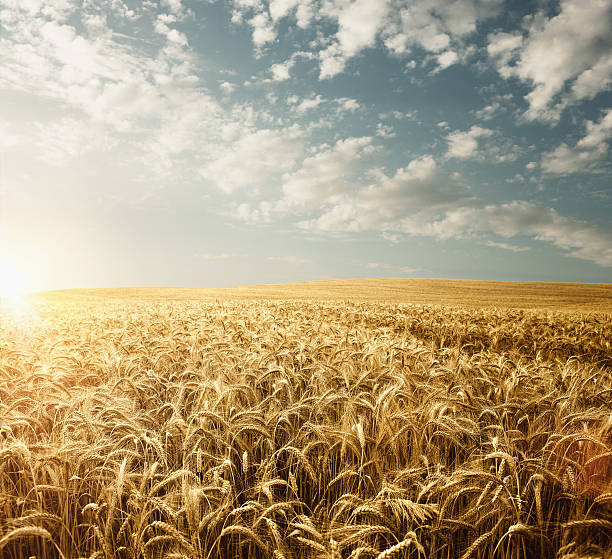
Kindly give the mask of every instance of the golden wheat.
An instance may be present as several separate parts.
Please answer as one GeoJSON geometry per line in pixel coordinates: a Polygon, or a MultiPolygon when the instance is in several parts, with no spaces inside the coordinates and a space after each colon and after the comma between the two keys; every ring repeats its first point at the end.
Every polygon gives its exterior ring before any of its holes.
{"type": "Polygon", "coordinates": [[[37,300],[27,316],[0,311],[0,549],[9,559],[98,557],[109,559],[239,557],[294,559],[301,557],[340,559],[364,557],[559,557],[604,556],[612,546],[612,319],[607,314],[427,306],[397,303],[246,299],[198,300],[60,299],[37,300]]]}

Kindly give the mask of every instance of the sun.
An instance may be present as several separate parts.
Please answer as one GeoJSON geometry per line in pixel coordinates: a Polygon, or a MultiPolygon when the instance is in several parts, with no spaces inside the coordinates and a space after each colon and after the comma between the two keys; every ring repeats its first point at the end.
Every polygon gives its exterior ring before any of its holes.
{"type": "Polygon", "coordinates": [[[13,300],[22,298],[28,291],[28,283],[24,274],[19,272],[2,267],[0,270],[0,299],[5,300],[13,299],[13,300]]]}

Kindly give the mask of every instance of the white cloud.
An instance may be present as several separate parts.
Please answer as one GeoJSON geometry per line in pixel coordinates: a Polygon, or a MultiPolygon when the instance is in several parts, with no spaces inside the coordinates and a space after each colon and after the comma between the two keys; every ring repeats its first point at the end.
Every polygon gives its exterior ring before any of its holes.
{"type": "Polygon", "coordinates": [[[219,85],[220,88],[224,93],[228,95],[234,92],[236,88],[236,85],[230,82],[226,81],[222,81],[219,85]]]}
{"type": "Polygon", "coordinates": [[[343,71],[347,60],[351,58],[367,47],[374,46],[376,38],[381,28],[390,6],[389,0],[355,0],[351,2],[329,0],[323,3],[321,13],[325,16],[338,21],[338,29],[334,42],[320,53],[321,64],[320,79],[330,78],[343,71]]]}
{"type": "Polygon", "coordinates": [[[612,78],[612,0],[561,0],[559,14],[547,19],[541,12],[532,18],[525,39],[518,34],[498,33],[489,36],[488,52],[495,60],[500,74],[505,77],[515,76],[530,85],[532,89],[525,97],[529,107],[525,114],[526,119],[557,120],[564,107],[579,100],[591,98],[609,88],[612,78]],[[563,93],[568,83],[572,85],[568,93],[563,93]]]}
{"type": "Polygon", "coordinates": [[[495,242],[490,240],[485,243],[488,247],[499,248],[514,252],[522,252],[531,250],[531,248],[529,247],[513,245],[508,243],[502,242],[495,242]]]}
{"type": "Polygon", "coordinates": [[[513,201],[509,203],[461,207],[448,212],[443,218],[412,231],[415,234],[428,234],[444,239],[482,233],[490,233],[507,238],[524,235],[548,242],[566,251],[568,256],[596,262],[602,266],[612,266],[612,231],[601,230],[577,219],[560,216],[554,209],[543,207],[524,201],[513,201]]]}
{"type": "Polygon", "coordinates": [[[302,222],[301,227],[332,231],[350,231],[355,232],[365,230],[397,231],[403,229],[399,225],[406,216],[427,220],[448,208],[453,208],[459,201],[469,199],[469,192],[452,180],[442,180],[439,170],[433,158],[428,155],[411,161],[406,167],[398,169],[392,177],[383,175],[376,183],[361,189],[353,196],[343,196],[328,204],[318,218],[302,222]]]}
{"type": "Polygon", "coordinates": [[[167,7],[172,13],[178,16],[183,13],[183,8],[181,0],[162,0],[162,5],[167,7]]]}
{"type": "Polygon", "coordinates": [[[369,262],[365,266],[369,269],[379,269],[390,270],[394,268],[394,266],[390,264],[387,263],[369,262]]]}
{"type": "Polygon", "coordinates": [[[523,236],[549,243],[563,250],[566,256],[592,261],[602,266],[612,266],[612,230],[602,229],[579,220],[559,215],[554,209],[519,200],[498,204],[489,204],[471,195],[467,189],[441,173],[431,157],[423,157],[413,161],[390,177],[383,176],[377,183],[361,189],[354,195],[345,195],[319,200],[319,216],[298,222],[299,227],[312,230],[356,232],[367,230],[376,230],[387,233],[392,231],[417,236],[428,236],[440,239],[463,238],[475,238],[490,246],[520,252],[528,247],[485,238],[491,235],[505,239],[523,236]]]}
{"type": "Polygon", "coordinates": [[[320,204],[324,202],[330,197],[344,193],[347,187],[348,177],[354,174],[356,165],[365,156],[373,151],[372,137],[357,137],[338,141],[334,147],[326,146],[314,155],[306,158],[298,170],[283,177],[283,198],[279,205],[281,209],[310,204],[320,204]]]}
{"type": "Polygon", "coordinates": [[[436,61],[437,59],[438,66],[437,70],[442,70],[447,68],[455,64],[459,61],[459,57],[456,52],[452,51],[453,50],[448,50],[436,56],[436,61]]]}
{"type": "Polygon", "coordinates": [[[493,130],[474,125],[468,131],[464,132],[457,131],[449,134],[446,138],[449,148],[447,154],[448,158],[466,159],[478,156],[478,140],[481,138],[486,138],[493,135],[493,130]]]}
{"type": "Polygon", "coordinates": [[[608,109],[599,122],[586,121],[586,135],[579,140],[573,148],[562,142],[553,152],[542,153],[541,166],[543,171],[549,174],[566,175],[578,172],[593,170],[597,162],[603,159],[608,154],[609,146],[607,142],[612,136],[612,109],[608,109]]]}
{"type": "Polygon", "coordinates": [[[286,16],[295,8],[300,4],[300,0],[270,0],[269,7],[270,14],[273,21],[276,21],[286,16]]]}
{"type": "Polygon", "coordinates": [[[211,152],[211,161],[200,169],[200,175],[205,179],[212,182],[225,193],[229,194],[236,190],[250,186],[255,187],[264,186],[272,176],[277,176],[293,168],[296,162],[303,152],[303,132],[296,126],[283,129],[265,129],[241,131],[239,137],[230,143],[219,146],[216,151],[211,152]]]}
{"type": "Polygon", "coordinates": [[[272,80],[278,82],[287,80],[291,77],[290,72],[291,68],[294,66],[295,62],[292,58],[282,63],[275,64],[270,67],[270,71],[272,75],[272,80]]]}
{"type": "Polygon", "coordinates": [[[456,0],[452,3],[445,0],[431,0],[427,2],[402,3],[398,13],[399,18],[390,18],[383,33],[386,47],[398,54],[408,54],[414,45],[436,55],[437,71],[448,67],[456,63],[462,58],[464,38],[475,31],[477,23],[497,15],[500,11],[502,4],[501,0],[456,0]]]}
{"type": "Polygon", "coordinates": [[[358,102],[355,99],[343,97],[335,100],[338,104],[338,110],[341,112],[345,111],[350,112],[355,112],[360,106],[358,102]]]}
{"type": "Polygon", "coordinates": [[[393,126],[384,124],[379,122],[376,129],[376,135],[383,138],[392,138],[396,136],[393,126]]]}
{"type": "Polygon", "coordinates": [[[302,114],[310,110],[318,107],[324,101],[320,94],[303,99],[300,103],[295,106],[295,112],[302,114]]]}
{"type": "MultiPolygon", "coordinates": [[[[299,28],[306,28],[314,23],[319,26],[328,25],[330,20],[337,25],[337,31],[329,38],[320,38],[314,43],[321,48],[318,52],[320,79],[329,79],[344,71],[347,62],[365,49],[375,47],[379,40],[389,51],[397,55],[407,55],[414,45],[434,54],[437,72],[464,59],[472,51],[464,46],[464,37],[475,32],[477,23],[498,14],[503,0],[430,0],[426,2],[409,2],[390,0],[272,0],[268,3],[252,0],[233,0],[234,10],[231,22],[239,24],[247,20],[253,29],[253,41],[256,48],[260,49],[275,39],[279,22],[285,18],[295,18],[299,28]]],[[[412,60],[407,67],[414,68],[416,63],[412,60]]]]}
{"type": "Polygon", "coordinates": [[[509,63],[519,52],[523,44],[523,35],[519,32],[511,33],[501,32],[489,33],[487,51],[489,56],[495,60],[499,72],[505,77],[512,75],[513,69],[509,67],[509,63]]]}
{"type": "Polygon", "coordinates": [[[261,47],[268,43],[273,42],[276,38],[276,32],[273,24],[265,13],[258,13],[248,21],[252,28],[252,36],[253,42],[256,47],[261,47]]]}

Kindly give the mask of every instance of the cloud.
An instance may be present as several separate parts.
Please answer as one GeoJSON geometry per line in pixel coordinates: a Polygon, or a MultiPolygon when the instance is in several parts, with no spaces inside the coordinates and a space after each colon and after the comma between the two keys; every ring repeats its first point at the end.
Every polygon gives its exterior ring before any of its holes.
{"type": "Polygon", "coordinates": [[[210,161],[199,170],[202,178],[213,183],[225,193],[229,194],[238,189],[264,186],[274,175],[278,176],[292,169],[302,154],[304,139],[303,131],[295,125],[284,129],[261,129],[240,131],[239,138],[219,146],[210,153],[210,161]]]}
{"type": "Polygon", "coordinates": [[[529,247],[513,245],[508,243],[502,242],[496,242],[489,240],[484,244],[487,246],[497,248],[514,252],[522,252],[531,250],[531,248],[529,247]]]}
{"type": "Polygon", "coordinates": [[[387,263],[369,262],[365,266],[369,269],[379,269],[390,270],[394,268],[394,266],[390,264],[387,263]]]}
{"type": "Polygon", "coordinates": [[[376,38],[382,26],[390,6],[389,0],[356,0],[352,2],[345,2],[340,0],[324,2],[321,12],[322,15],[337,21],[338,29],[333,43],[320,52],[320,78],[324,79],[333,77],[344,70],[347,60],[353,57],[365,48],[374,46],[376,38]]]}
{"type": "Polygon", "coordinates": [[[100,133],[100,127],[92,126],[90,122],[71,118],[63,118],[58,121],[46,124],[36,123],[35,143],[38,147],[40,160],[54,166],[63,166],[95,147],[100,151],[104,151],[113,147],[114,142],[106,140],[100,133]]]}
{"type": "Polygon", "coordinates": [[[270,71],[272,75],[272,80],[278,82],[287,80],[291,77],[290,72],[295,63],[294,59],[290,59],[282,63],[275,64],[270,67],[270,71]]]}
{"type": "Polygon", "coordinates": [[[129,8],[120,0],[79,7],[69,2],[56,2],[7,4],[1,12],[3,32],[0,43],[4,63],[0,66],[0,87],[6,90],[24,92],[40,100],[40,107],[51,102],[70,118],[55,119],[47,114],[41,125],[48,130],[38,135],[49,137],[48,147],[44,147],[42,158],[50,164],[61,165],[85,151],[87,146],[122,142],[155,172],[167,175],[182,156],[201,148],[204,130],[210,140],[211,132],[222,128],[223,110],[202,85],[197,75],[193,56],[186,35],[172,27],[184,13],[181,2],[166,2],[176,14],[151,14],[149,34],[145,50],[142,40],[112,31],[104,14],[113,9],[113,25],[123,25],[122,18],[132,21],[143,17],[145,7],[129,8]],[[95,132],[104,141],[93,138],[83,127],[95,132]]]}
{"type": "Polygon", "coordinates": [[[269,7],[271,17],[274,22],[286,16],[295,8],[300,4],[300,0],[270,0],[269,7]]]}
{"type": "Polygon", "coordinates": [[[561,0],[559,13],[549,19],[541,12],[528,19],[527,33],[525,37],[517,33],[496,33],[489,35],[488,52],[495,62],[497,69],[503,77],[517,77],[532,88],[525,98],[529,106],[524,116],[529,120],[557,120],[564,107],[580,100],[592,98],[599,93],[608,89],[612,80],[612,0],[561,0]]]}
{"type": "Polygon", "coordinates": [[[501,0],[457,0],[450,2],[443,0],[431,0],[427,2],[418,2],[402,3],[400,9],[396,12],[399,17],[390,18],[383,32],[384,42],[388,49],[398,55],[409,54],[412,48],[417,47],[435,55],[433,59],[437,62],[436,71],[444,69],[458,62],[462,57],[460,53],[464,51],[464,39],[476,31],[477,23],[498,15],[503,4],[501,0]]]}
{"type": "Polygon", "coordinates": [[[265,260],[282,262],[294,265],[298,265],[311,264],[313,260],[298,257],[294,256],[269,256],[265,260]]]}
{"type": "Polygon", "coordinates": [[[430,155],[414,160],[391,176],[382,176],[377,183],[361,188],[354,194],[346,192],[330,197],[318,196],[318,216],[297,222],[298,227],[309,230],[356,232],[368,230],[380,231],[387,234],[391,232],[442,239],[473,238],[489,246],[519,252],[527,248],[504,241],[516,237],[528,237],[551,244],[564,251],[565,256],[588,260],[607,267],[612,266],[612,230],[599,228],[577,219],[560,215],[552,208],[526,201],[517,200],[496,204],[489,204],[471,194],[468,189],[441,172],[430,155]],[[502,240],[486,239],[492,236],[502,240]]]}
{"type": "Polygon", "coordinates": [[[351,98],[344,97],[336,99],[336,101],[338,104],[338,112],[354,112],[360,108],[359,104],[356,100],[351,98]]]}
{"type": "Polygon", "coordinates": [[[376,135],[383,138],[392,138],[396,136],[393,126],[384,124],[379,122],[376,128],[376,135]]]}
{"type": "Polygon", "coordinates": [[[455,51],[448,50],[440,54],[435,57],[438,64],[436,71],[442,70],[447,68],[455,64],[459,61],[459,57],[455,51]]]}
{"type": "Polygon", "coordinates": [[[270,222],[281,217],[319,208],[327,202],[339,199],[354,185],[359,171],[361,161],[376,150],[371,137],[352,137],[337,141],[333,147],[325,144],[318,147],[313,154],[304,158],[296,171],[284,173],[280,181],[281,187],[281,197],[275,200],[265,200],[254,204],[246,202],[240,203],[236,208],[234,214],[236,218],[249,223],[270,222]]]}
{"type": "Polygon", "coordinates": [[[272,23],[265,13],[258,13],[248,21],[252,28],[252,36],[253,42],[256,47],[261,47],[268,43],[273,42],[276,38],[276,32],[272,23]]]}
{"type": "Polygon", "coordinates": [[[182,14],[184,9],[181,0],[162,0],[162,5],[167,7],[172,13],[178,16],[182,14]]]}
{"type": "MultiPolygon", "coordinates": [[[[286,18],[294,18],[299,28],[315,27],[321,34],[318,44],[319,77],[323,80],[332,78],[344,71],[348,61],[357,56],[364,50],[381,44],[396,56],[408,55],[414,46],[436,55],[430,59],[436,62],[436,72],[447,68],[464,59],[471,51],[464,46],[464,38],[475,31],[477,23],[497,15],[502,5],[502,0],[431,0],[427,2],[409,2],[390,0],[272,0],[268,3],[257,0],[233,0],[233,23],[240,24],[247,20],[253,30],[253,43],[258,51],[276,38],[279,23],[286,18]],[[330,37],[325,29],[331,22],[337,26],[337,31],[330,37]]],[[[414,67],[414,61],[410,61],[410,67],[414,67]]]]}
{"type": "Polygon", "coordinates": [[[383,175],[376,183],[360,189],[354,196],[345,195],[327,203],[319,218],[299,222],[300,227],[329,231],[343,231],[356,232],[365,230],[398,231],[402,229],[400,222],[408,216],[422,220],[426,220],[470,197],[469,192],[453,180],[443,180],[434,159],[428,155],[411,161],[406,167],[398,169],[393,176],[383,175]]]}
{"type": "Polygon", "coordinates": [[[261,80],[255,79],[256,83],[261,81],[261,83],[280,82],[289,80],[291,77],[291,70],[299,59],[304,59],[309,60],[315,58],[312,53],[305,51],[296,51],[287,60],[271,65],[268,71],[273,77],[261,80]]]}
{"type": "Polygon", "coordinates": [[[303,114],[310,110],[317,108],[320,104],[324,102],[324,99],[319,95],[315,95],[317,96],[312,96],[304,99],[295,106],[295,111],[300,114],[303,114]]]}
{"type": "Polygon", "coordinates": [[[542,153],[541,168],[545,173],[559,175],[567,175],[579,172],[594,170],[597,163],[608,154],[609,146],[607,142],[612,136],[612,109],[608,109],[604,114],[599,122],[586,121],[586,135],[579,140],[573,148],[562,142],[554,151],[542,153]]]}
{"type": "Polygon", "coordinates": [[[489,129],[481,127],[477,125],[473,125],[468,131],[464,132],[457,131],[449,134],[446,138],[448,146],[447,158],[468,159],[478,156],[479,139],[493,136],[493,131],[489,129]]]}
{"type": "Polygon", "coordinates": [[[358,137],[339,140],[333,147],[325,146],[314,155],[304,159],[301,166],[297,171],[284,175],[282,187],[284,195],[278,206],[282,209],[313,204],[318,205],[334,195],[340,195],[346,190],[348,177],[355,173],[355,168],[359,161],[374,150],[371,137],[358,137]]]}
{"type": "Polygon", "coordinates": [[[491,233],[507,238],[523,235],[530,236],[538,240],[548,242],[566,251],[566,256],[592,261],[607,267],[612,266],[612,231],[599,229],[580,220],[559,215],[555,210],[524,201],[513,201],[502,204],[492,204],[479,207],[461,207],[447,213],[443,218],[424,227],[423,232],[443,239],[481,233],[491,233]]]}
{"type": "Polygon", "coordinates": [[[493,98],[492,102],[481,109],[473,113],[480,120],[488,121],[494,118],[498,114],[506,111],[510,102],[511,102],[513,97],[512,94],[507,94],[503,95],[498,95],[493,98]]]}
{"type": "Polygon", "coordinates": [[[222,81],[219,85],[220,88],[225,94],[229,95],[235,91],[236,87],[236,85],[230,82],[226,81],[222,81]]]}

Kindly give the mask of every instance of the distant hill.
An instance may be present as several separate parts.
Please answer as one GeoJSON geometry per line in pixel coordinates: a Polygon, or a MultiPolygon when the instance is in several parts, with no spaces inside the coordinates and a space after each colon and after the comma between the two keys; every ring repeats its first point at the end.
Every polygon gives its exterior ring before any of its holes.
{"type": "Polygon", "coordinates": [[[427,304],[468,307],[501,307],[506,308],[612,312],[612,284],[475,281],[471,280],[386,278],[382,279],[346,279],[222,288],[146,287],[84,289],[63,290],[42,292],[35,296],[49,300],[68,299],[91,300],[135,299],[144,300],[205,300],[245,298],[325,300],[337,301],[348,300],[355,301],[427,304]]]}

